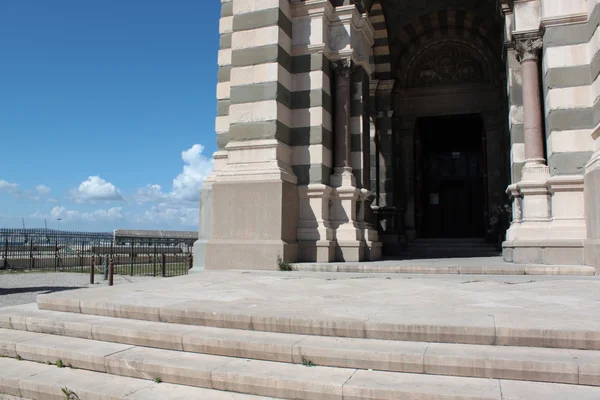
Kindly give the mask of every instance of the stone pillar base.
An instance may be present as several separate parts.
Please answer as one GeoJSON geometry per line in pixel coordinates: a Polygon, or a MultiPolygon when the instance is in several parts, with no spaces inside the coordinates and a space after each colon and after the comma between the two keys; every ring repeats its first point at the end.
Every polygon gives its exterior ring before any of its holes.
{"type": "Polygon", "coordinates": [[[584,250],[585,260],[585,264],[596,268],[596,273],[600,275],[600,240],[587,240],[585,246],[584,250]]]}
{"type": "Polygon", "coordinates": [[[585,258],[586,264],[595,268],[600,274],[600,127],[597,127],[594,131],[592,136],[595,141],[595,152],[586,166],[586,171],[584,181],[585,208],[587,232],[587,239],[585,247],[585,258]]]}
{"type": "Polygon", "coordinates": [[[360,262],[365,260],[366,246],[365,242],[353,241],[338,241],[335,251],[335,257],[336,261],[345,262],[360,262]]]}
{"type": "Polygon", "coordinates": [[[280,256],[285,260],[295,260],[297,256],[298,246],[296,243],[288,243],[276,240],[271,241],[267,240],[211,240],[207,248],[206,259],[207,269],[214,270],[229,270],[233,269],[252,270],[278,270],[277,257],[280,256]]]}
{"type": "Polygon", "coordinates": [[[204,271],[206,262],[206,247],[210,238],[212,203],[212,181],[210,178],[205,181],[200,193],[199,216],[199,239],[194,243],[193,250],[193,268],[187,273],[192,274],[204,271]]]}
{"type": "Polygon", "coordinates": [[[212,205],[210,238],[206,247],[206,269],[278,269],[276,257],[281,256],[285,261],[294,262],[298,259],[297,230],[299,210],[298,193],[296,178],[289,165],[291,150],[288,146],[275,140],[258,140],[256,141],[231,142],[225,147],[228,152],[227,165],[219,172],[212,186],[212,205]]]}
{"type": "Polygon", "coordinates": [[[503,242],[503,257],[505,261],[510,262],[526,264],[566,265],[584,265],[584,240],[516,240],[503,242]]]}
{"type": "Polygon", "coordinates": [[[336,245],[335,241],[323,240],[317,241],[298,241],[298,259],[303,262],[331,262],[335,260],[335,249],[336,245]]]}
{"type": "Polygon", "coordinates": [[[205,270],[206,248],[208,241],[206,240],[199,240],[194,243],[193,248],[193,266],[188,272],[188,274],[192,274],[199,273],[203,272],[205,270]]]}

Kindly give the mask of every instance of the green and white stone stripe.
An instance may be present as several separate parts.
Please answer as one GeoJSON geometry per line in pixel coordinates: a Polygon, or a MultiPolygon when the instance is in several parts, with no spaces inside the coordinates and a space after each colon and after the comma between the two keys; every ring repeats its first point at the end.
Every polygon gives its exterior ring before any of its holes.
{"type": "Polygon", "coordinates": [[[332,105],[332,81],[330,63],[329,59],[321,53],[302,55],[293,57],[292,64],[294,86],[292,94],[292,129],[291,133],[292,157],[292,167],[298,178],[298,185],[304,185],[314,183],[328,184],[333,165],[332,105]]]}
{"type": "Polygon", "coordinates": [[[231,45],[233,17],[233,4],[232,0],[222,0],[221,7],[221,17],[219,25],[220,39],[220,49],[218,53],[218,62],[219,68],[218,72],[217,95],[217,115],[215,123],[215,128],[217,135],[217,144],[220,150],[227,144],[227,138],[230,126],[229,120],[230,94],[231,51],[231,45]]]}
{"type": "Polygon", "coordinates": [[[522,173],[521,172],[525,159],[524,136],[523,113],[523,100],[522,83],[520,65],[516,58],[516,54],[513,49],[509,49],[507,55],[507,77],[508,91],[509,113],[509,124],[511,149],[510,153],[511,163],[511,177],[513,183],[520,182],[522,173]]]}
{"type": "Polygon", "coordinates": [[[563,175],[584,174],[585,165],[593,153],[593,141],[591,137],[592,130],[600,121],[600,109],[597,101],[598,73],[599,64],[596,44],[600,39],[600,8],[597,4],[587,23],[582,23],[547,27],[544,37],[544,54],[542,67],[544,79],[544,94],[546,118],[547,153],[551,175],[563,175]]]}
{"type": "Polygon", "coordinates": [[[372,63],[375,67],[375,71],[374,75],[375,79],[387,80],[392,78],[390,59],[390,50],[387,26],[386,23],[382,7],[379,1],[377,0],[372,6],[369,12],[369,18],[374,30],[374,35],[373,58],[372,63]]]}
{"type": "Polygon", "coordinates": [[[370,122],[368,117],[370,96],[369,79],[365,71],[361,68],[352,75],[351,86],[350,132],[351,139],[350,142],[350,164],[356,179],[357,186],[368,188],[370,184],[370,122]]]}
{"type": "Polygon", "coordinates": [[[290,144],[291,108],[291,90],[292,86],[291,71],[291,22],[289,18],[289,2],[281,0],[247,1],[234,0],[232,10],[231,64],[230,83],[229,131],[227,135],[227,141],[239,141],[259,139],[276,139],[286,144],[290,144]]]}

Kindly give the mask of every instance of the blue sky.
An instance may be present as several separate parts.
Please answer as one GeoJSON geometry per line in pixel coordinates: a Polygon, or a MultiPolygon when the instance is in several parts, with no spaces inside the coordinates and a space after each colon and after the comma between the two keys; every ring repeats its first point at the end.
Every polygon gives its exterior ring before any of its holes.
{"type": "Polygon", "coordinates": [[[2,54],[0,65],[0,228],[19,227],[23,216],[27,227],[43,227],[45,218],[49,227],[93,231],[122,228],[195,230],[197,225],[198,190],[212,168],[211,154],[216,150],[215,132],[218,31],[220,0],[51,0],[1,0],[0,5],[0,47],[2,54]]]}

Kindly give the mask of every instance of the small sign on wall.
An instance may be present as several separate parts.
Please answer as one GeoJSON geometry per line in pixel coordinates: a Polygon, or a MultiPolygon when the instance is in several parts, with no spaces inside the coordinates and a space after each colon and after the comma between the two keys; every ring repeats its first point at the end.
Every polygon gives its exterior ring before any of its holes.
{"type": "Polygon", "coordinates": [[[439,193],[430,193],[430,205],[439,205],[439,193]]]}

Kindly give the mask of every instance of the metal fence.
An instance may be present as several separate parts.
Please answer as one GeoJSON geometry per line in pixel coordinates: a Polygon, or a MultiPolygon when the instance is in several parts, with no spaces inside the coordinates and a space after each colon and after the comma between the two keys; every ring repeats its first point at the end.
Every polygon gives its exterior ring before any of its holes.
{"type": "Polygon", "coordinates": [[[195,239],[187,237],[168,237],[163,234],[159,237],[145,237],[138,234],[134,236],[118,236],[114,233],[90,233],[58,231],[47,229],[36,230],[0,229],[0,269],[45,271],[88,272],[93,259],[97,273],[104,273],[110,259],[114,259],[114,273],[123,275],[168,276],[186,275],[193,263],[192,256],[192,247],[195,239]]]}

